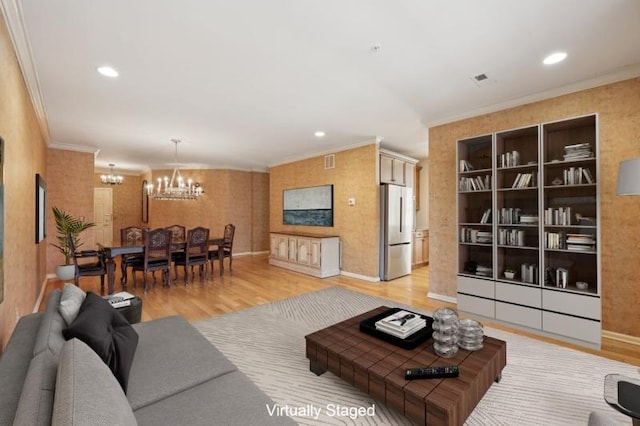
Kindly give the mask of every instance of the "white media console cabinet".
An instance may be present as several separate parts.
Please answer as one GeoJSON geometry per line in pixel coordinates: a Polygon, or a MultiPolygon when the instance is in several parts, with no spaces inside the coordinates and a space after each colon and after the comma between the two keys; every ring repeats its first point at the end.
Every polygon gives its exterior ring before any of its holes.
{"type": "Polygon", "coordinates": [[[321,236],[306,234],[270,233],[271,238],[269,264],[274,265],[321,278],[340,275],[340,244],[338,236],[321,236]]]}

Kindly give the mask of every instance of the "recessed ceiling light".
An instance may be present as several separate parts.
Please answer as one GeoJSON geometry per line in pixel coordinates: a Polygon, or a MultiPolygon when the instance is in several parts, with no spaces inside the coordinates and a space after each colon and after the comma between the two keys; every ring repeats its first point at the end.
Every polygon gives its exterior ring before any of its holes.
{"type": "Polygon", "coordinates": [[[114,78],[118,76],[119,74],[115,69],[109,66],[102,66],[97,69],[99,73],[105,76],[114,78]]]}
{"type": "Polygon", "coordinates": [[[321,138],[325,136],[325,132],[323,131],[316,131],[314,134],[316,137],[321,138]]]}
{"type": "Polygon", "coordinates": [[[546,57],[543,61],[544,65],[549,65],[557,63],[562,61],[567,57],[567,53],[565,52],[555,52],[546,57]]]}

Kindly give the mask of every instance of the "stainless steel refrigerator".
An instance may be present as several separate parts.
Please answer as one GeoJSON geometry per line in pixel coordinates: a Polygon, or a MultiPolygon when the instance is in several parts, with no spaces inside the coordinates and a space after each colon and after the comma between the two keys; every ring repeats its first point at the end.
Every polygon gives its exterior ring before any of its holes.
{"type": "Polygon", "coordinates": [[[412,250],[411,246],[413,226],[413,193],[412,188],[384,183],[381,187],[381,218],[380,279],[385,280],[391,280],[411,273],[411,266],[412,250]]]}

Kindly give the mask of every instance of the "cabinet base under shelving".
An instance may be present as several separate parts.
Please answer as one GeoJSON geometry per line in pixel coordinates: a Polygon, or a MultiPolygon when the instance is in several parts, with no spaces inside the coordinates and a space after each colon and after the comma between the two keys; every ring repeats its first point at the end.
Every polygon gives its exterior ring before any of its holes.
{"type": "MultiPolygon", "coordinates": [[[[596,343],[573,338],[568,336],[549,332],[540,329],[529,327],[515,323],[485,316],[459,309],[458,312],[460,317],[462,318],[466,316],[477,320],[488,326],[495,324],[511,328],[552,339],[568,343],[574,344],[579,346],[597,350],[601,350],[601,342],[600,340],[596,343]]],[[[598,323],[598,329],[600,329],[600,323],[598,323]]]]}

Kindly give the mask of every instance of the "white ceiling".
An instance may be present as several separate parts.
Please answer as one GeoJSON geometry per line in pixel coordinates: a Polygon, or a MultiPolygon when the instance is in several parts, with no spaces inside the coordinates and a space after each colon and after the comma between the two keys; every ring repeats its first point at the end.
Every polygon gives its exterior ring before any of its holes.
{"type": "Polygon", "coordinates": [[[263,171],[267,166],[382,138],[382,146],[420,159],[428,155],[427,128],[431,125],[608,82],[640,75],[640,1],[636,0],[275,0],[84,0],[1,0],[31,94],[41,106],[51,147],[97,150],[96,167],[114,163],[118,172],[172,167],[174,146],[169,139],[180,138],[179,161],[183,167],[232,168],[263,171]],[[569,53],[565,62],[545,67],[541,59],[557,49],[569,53]],[[116,68],[121,75],[114,80],[98,75],[96,67],[107,64],[116,68]],[[480,86],[471,77],[484,73],[490,78],[480,86]],[[320,140],[312,135],[318,129],[327,134],[320,140]]]}

